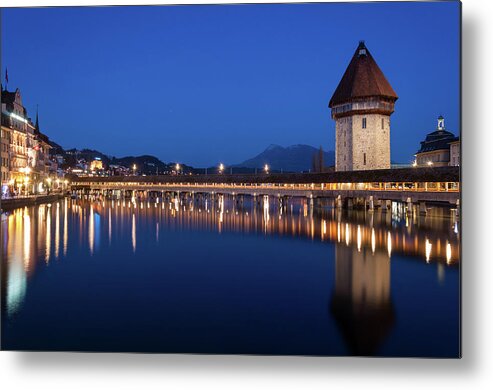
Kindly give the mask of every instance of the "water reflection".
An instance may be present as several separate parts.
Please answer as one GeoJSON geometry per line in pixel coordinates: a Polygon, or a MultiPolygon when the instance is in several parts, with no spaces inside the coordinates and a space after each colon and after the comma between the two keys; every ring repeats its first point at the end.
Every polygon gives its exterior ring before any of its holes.
{"type": "MultiPolygon", "coordinates": [[[[139,255],[151,243],[159,248],[159,254],[166,251],[166,234],[171,231],[220,233],[223,240],[227,234],[244,235],[275,236],[322,242],[327,248],[326,262],[334,262],[335,270],[326,293],[330,296],[328,317],[335,321],[350,353],[358,355],[375,354],[390,332],[396,320],[397,308],[393,305],[391,285],[391,259],[396,256],[403,257],[404,261],[421,262],[424,267],[437,266],[436,279],[440,284],[445,283],[446,269],[459,265],[459,222],[454,214],[442,209],[433,209],[425,216],[409,212],[403,205],[396,205],[388,212],[370,212],[341,210],[312,199],[264,197],[212,196],[187,194],[155,199],[107,200],[97,198],[82,200],[67,199],[50,204],[16,210],[2,216],[2,302],[8,317],[12,317],[21,310],[29,286],[28,282],[38,267],[54,266],[58,263],[49,264],[53,259],[64,260],[72,251],[93,256],[103,249],[123,249],[139,255]]],[[[325,294],[323,306],[328,303],[325,294]]]]}
{"type": "Polygon", "coordinates": [[[136,250],[137,239],[136,236],[136,222],[135,213],[132,213],[132,247],[134,254],[136,250]]]}
{"type": "Polygon", "coordinates": [[[367,248],[359,250],[336,243],[335,256],[335,287],[330,306],[330,310],[349,349],[350,354],[362,356],[374,355],[381,343],[387,336],[395,320],[395,315],[390,292],[390,263],[387,254],[383,249],[374,253],[367,248]]]}
{"type": "Polygon", "coordinates": [[[68,242],[68,199],[64,199],[64,219],[63,246],[63,256],[66,256],[67,252],[68,242]]]}
{"type": "Polygon", "coordinates": [[[46,235],[45,254],[45,262],[48,264],[50,260],[51,248],[51,204],[47,204],[46,217],[46,232],[45,237],[46,235]]]}

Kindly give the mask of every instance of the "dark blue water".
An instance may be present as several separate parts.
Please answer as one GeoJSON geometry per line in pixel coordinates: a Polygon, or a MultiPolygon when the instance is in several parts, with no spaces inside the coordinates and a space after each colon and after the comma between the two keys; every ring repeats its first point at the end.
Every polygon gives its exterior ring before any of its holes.
{"type": "Polygon", "coordinates": [[[258,203],[247,197],[241,201],[216,196],[216,200],[192,199],[158,203],[122,203],[115,201],[64,200],[52,204],[22,209],[2,215],[2,349],[22,350],[132,351],[178,353],[351,355],[458,357],[460,349],[460,273],[458,225],[453,212],[437,209],[424,216],[406,214],[401,204],[395,204],[390,212],[339,211],[316,203],[312,208],[305,199],[293,199],[283,205],[273,198],[258,203]]]}

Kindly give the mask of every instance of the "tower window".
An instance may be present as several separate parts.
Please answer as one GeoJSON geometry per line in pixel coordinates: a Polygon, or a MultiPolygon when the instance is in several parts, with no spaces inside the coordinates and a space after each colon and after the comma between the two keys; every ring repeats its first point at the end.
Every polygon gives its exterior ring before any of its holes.
{"type": "Polygon", "coordinates": [[[365,129],[367,124],[366,118],[362,118],[362,128],[365,129]]]}
{"type": "Polygon", "coordinates": [[[381,121],[381,128],[384,129],[384,118],[382,118],[381,121]]]}
{"type": "Polygon", "coordinates": [[[363,164],[366,165],[366,153],[363,153],[363,164]]]}

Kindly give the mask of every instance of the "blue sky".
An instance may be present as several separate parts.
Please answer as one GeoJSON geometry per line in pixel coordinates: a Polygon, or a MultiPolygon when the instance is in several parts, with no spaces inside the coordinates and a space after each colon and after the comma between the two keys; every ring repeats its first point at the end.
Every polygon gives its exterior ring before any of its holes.
{"type": "Polygon", "coordinates": [[[115,156],[153,154],[165,161],[177,161],[197,166],[238,163],[257,154],[271,144],[289,145],[301,143],[334,150],[335,127],[327,105],[359,41],[363,39],[399,97],[391,124],[391,152],[393,161],[409,162],[424,136],[435,128],[437,115],[442,114],[450,131],[458,135],[460,107],[459,84],[459,2],[354,3],[187,6],[82,7],[2,9],[2,84],[7,66],[9,74],[9,89],[20,88],[30,116],[34,118],[38,103],[42,131],[64,147],[93,148],[115,156]]]}

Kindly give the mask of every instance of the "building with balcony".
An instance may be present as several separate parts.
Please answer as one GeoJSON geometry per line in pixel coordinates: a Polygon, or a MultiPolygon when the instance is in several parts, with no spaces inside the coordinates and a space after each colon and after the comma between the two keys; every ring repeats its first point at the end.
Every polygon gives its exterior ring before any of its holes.
{"type": "Polygon", "coordinates": [[[49,175],[50,160],[49,155],[50,145],[48,137],[40,131],[38,114],[35,125],[28,115],[27,110],[23,104],[20,90],[9,91],[1,87],[2,102],[1,109],[1,174],[2,196],[8,196],[24,194],[33,194],[43,192],[46,186],[45,181],[49,175]]]}

